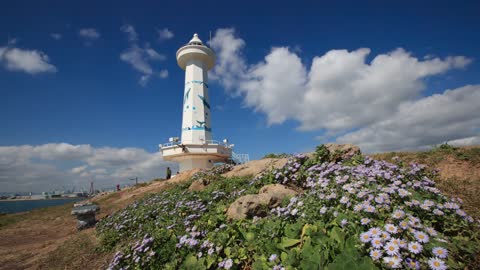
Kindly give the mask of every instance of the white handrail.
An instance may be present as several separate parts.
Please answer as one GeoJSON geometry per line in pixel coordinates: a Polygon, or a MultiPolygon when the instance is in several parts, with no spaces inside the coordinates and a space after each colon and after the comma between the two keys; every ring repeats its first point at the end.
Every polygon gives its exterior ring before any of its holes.
{"type": "MultiPolygon", "coordinates": [[[[160,145],[160,149],[161,148],[169,147],[182,144],[198,144],[191,141],[179,141],[177,142],[171,142],[165,143],[160,145]]],[[[222,141],[214,140],[205,140],[207,141],[203,141],[202,145],[223,145],[228,148],[228,144],[223,143],[222,141]]]]}

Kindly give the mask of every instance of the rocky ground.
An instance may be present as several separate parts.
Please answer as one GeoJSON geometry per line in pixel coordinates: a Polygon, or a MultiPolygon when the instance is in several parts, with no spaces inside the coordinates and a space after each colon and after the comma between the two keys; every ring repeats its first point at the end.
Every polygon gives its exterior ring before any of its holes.
{"type": "MultiPolygon", "coordinates": [[[[105,269],[114,254],[106,252],[97,252],[98,242],[93,228],[80,232],[76,232],[74,219],[70,214],[72,204],[36,210],[30,212],[0,216],[0,269],[85,269],[87,264],[89,269],[105,269]]],[[[406,161],[416,161],[439,169],[440,175],[438,180],[439,188],[447,194],[461,197],[465,202],[465,210],[478,219],[479,215],[480,201],[477,195],[480,190],[480,147],[468,148],[451,148],[445,147],[426,152],[397,153],[375,154],[373,158],[389,160],[395,156],[399,156],[406,161]]],[[[148,194],[157,192],[170,188],[176,184],[188,181],[197,171],[191,171],[180,174],[168,181],[156,180],[148,184],[143,184],[114,193],[108,194],[101,194],[91,200],[99,204],[101,210],[98,217],[102,218],[144,197],[148,194]]],[[[231,171],[224,174],[225,177],[242,176],[256,176],[266,169],[282,167],[288,159],[262,159],[237,166],[231,171]]]]}

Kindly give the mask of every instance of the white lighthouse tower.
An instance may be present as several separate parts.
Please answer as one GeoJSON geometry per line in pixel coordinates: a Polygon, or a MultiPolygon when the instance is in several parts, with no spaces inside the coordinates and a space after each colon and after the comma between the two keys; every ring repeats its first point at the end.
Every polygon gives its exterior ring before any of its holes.
{"type": "Polygon", "coordinates": [[[183,104],[183,112],[181,140],[177,137],[170,138],[170,142],[159,146],[165,160],[178,162],[180,166],[180,172],[195,168],[208,168],[213,166],[217,162],[225,162],[231,158],[232,154],[232,145],[228,145],[226,139],[221,142],[212,140],[212,128],[210,119],[211,115],[211,107],[209,103],[208,84],[208,71],[214,67],[215,61],[215,53],[201,41],[196,33],[189,43],[179,49],[176,54],[177,62],[180,67],[185,71],[185,82],[183,104]]]}

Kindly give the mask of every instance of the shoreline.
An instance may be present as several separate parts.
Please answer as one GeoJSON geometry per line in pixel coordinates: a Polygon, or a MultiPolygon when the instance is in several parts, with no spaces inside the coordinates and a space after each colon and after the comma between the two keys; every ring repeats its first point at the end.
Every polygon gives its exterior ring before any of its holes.
{"type": "Polygon", "coordinates": [[[54,200],[71,199],[87,199],[90,197],[62,197],[58,198],[50,198],[46,199],[30,198],[9,199],[0,199],[0,202],[4,202],[23,201],[43,201],[54,200]]]}

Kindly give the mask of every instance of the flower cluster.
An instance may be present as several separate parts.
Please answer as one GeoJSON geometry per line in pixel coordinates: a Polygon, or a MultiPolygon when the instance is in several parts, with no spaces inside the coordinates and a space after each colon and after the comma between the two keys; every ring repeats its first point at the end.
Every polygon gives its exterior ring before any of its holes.
{"type": "Polygon", "coordinates": [[[261,174],[252,180],[235,178],[224,179],[218,175],[231,167],[199,172],[194,178],[210,177],[217,179],[206,190],[199,192],[188,192],[186,187],[180,187],[154,195],[133,204],[100,222],[97,229],[105,246],[120,249],[111,261],[110,269],[119,269],[123,267],[165,269],[286,269],[302,267],[306,269],[329,268],[352,269],[351,261],[360,268],[393,268],[430,269],[465,268],[480,247],[478,224],[462,208],[461,200],[445,196],[435,187],[434,176],[425,166],[415,163],[405,164],[397,158],[395,164],[366,157],[357,163],[323,162],[299,154],[291,157],[284,167],[261,174]],[[301,190],[298,195],[285,201],[279,206],[271,209],[267,217],[238,221],[228,221],[225,215],[227,207],[239,196],[256,193],[264,185],[274,182],[301,190]]]}
{"type": "MultiPolygon", "coordinates": [[[[370,257],[379,264],[389,268],[418,267],[436,269],[443,269],[447,266],[444,260],[448,252],[443,241],[449,237],[436,231],[442,229],[441,224],[446,221],[453,222],[463,221],[466,227],[474,221],[472,217],[467,215],[460,207],[458,200],[450,199],[440,193],[438,189],[434,187],[435,182],[426,176],[425,167],[414,163],[407,168],[403,168],[387,162],[373,160],[367,157],[363,164],[355,167],[342,165],[341,163],[326,163],[314,165],[307,170],[307,177],[303,186],[309,190],[304,197],[316,197],[321,207],[319,211],[322,216],[330,210],[335,209],[345,213],[350,213],[358,218],[358,224],[362,225],[366,230],[359,235],[359,240],[370,257]],[[418,200],[422,197],[429,199],[418,200]]],[[[279,215],[287,215],[295,205],[291,202],[284,208],[280,207],[272,211],[279,215]]],[[[297,178],[291,179],[279,179],[278,183],[296,182],[297,178]]],[[[348,223],[344,218],[339,224],[343,227],[348,223]]]]}

